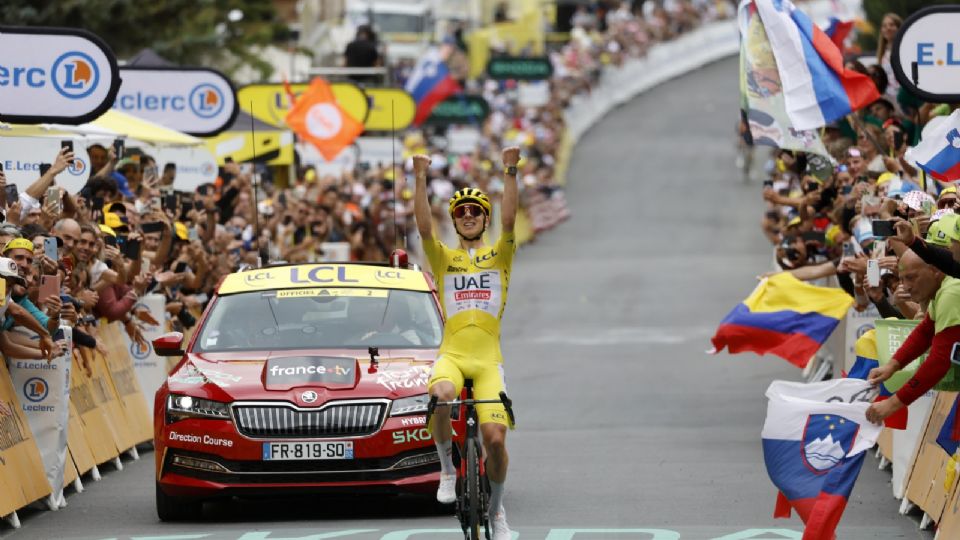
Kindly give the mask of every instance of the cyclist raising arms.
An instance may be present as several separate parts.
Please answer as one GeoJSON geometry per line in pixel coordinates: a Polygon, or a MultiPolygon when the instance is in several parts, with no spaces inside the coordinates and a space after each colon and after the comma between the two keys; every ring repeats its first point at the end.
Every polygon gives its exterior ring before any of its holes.
{"type": "MultiPolygon", "coordinates": [[[[514,227],[518,204],[517,169],[520,148],[512,147],[503,150],[502,157],[505,170],[504,190],[500,209],[502,230],[500,237],[493,246],[484,245],[482,237],[490,221],[492,207],[488,198],[480,189],[468,188],[457,191],[449,201],[449,212],[460,240],[458,248],[450,248],[434,237],[425,177],[431,160],[427,156],[417,155],[412,158],[416,180],[415,215],[424,250],[432,270],[446,321],[441,345],[428,386],[430,394],[442,401],[452,401],[460,394],[466,377],[474,380],[474,397],[479,400],[498,399],[500,391],[505,391],[500,346],[500,321],[506,301],[512,261],[515,250],[514,227]]],[[[491,489],[489,518],[493,526],[493,540],[509,540],[511,536],[502,504],[508,461],[505,439],[509,422],[502,404],[479,404],[477,409],[486,457],[486,470],[491,489]]],[[[441,461],[441,473],[437,499],[442,503],[452,503],[455,499],[456,470],[452,458],[452,435],[449,407],[438,407],[434,416],[432,431],[441,461]]]]}

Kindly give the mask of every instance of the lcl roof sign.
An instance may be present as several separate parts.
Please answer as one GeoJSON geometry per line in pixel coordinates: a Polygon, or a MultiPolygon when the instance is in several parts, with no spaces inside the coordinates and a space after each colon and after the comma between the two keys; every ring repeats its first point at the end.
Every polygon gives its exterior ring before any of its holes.
{"type": "Polygon", "coordinates": [[[121,83],[116,59],[111,49],[95,35],[78,29],[0,26],[0,121],[15,123],[47,123],[80,124],[96,119],[111,106],[121,83]]]}

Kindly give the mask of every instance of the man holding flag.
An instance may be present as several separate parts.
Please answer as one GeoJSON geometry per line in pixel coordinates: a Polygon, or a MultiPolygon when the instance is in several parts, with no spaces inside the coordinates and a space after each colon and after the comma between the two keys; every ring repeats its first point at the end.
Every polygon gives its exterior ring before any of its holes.
{"type": "Polygon", "coordinates": [[[911,379],[889,399],[871,404],[866,414],[868,421],[879,423],[905,406],[909,405],[936,385],[951,367],[950,357],[955,343],[960,342],[960,280],[946,276],[936,268],[927,264],[911,251],[906,251],[900,259],[899,270],[902,285],[913,300],[927,306],[926,314],[920,325],[916,327],[887,364],[871,370],[868,381],[875,385],[883,382],[929,349],[929,355],[911,379]]]}

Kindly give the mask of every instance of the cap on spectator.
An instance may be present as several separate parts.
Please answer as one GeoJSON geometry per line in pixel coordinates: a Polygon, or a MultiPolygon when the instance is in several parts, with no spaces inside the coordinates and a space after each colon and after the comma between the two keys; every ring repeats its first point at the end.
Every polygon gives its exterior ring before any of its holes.
{"type": "Polygon", "coordinates": [[[787,227],[798,226],[800,225],[802,221],[800,217],[796,216],[791,219],[787,222],[787,227]]]}
{"type": "Polygon", "coordinates": [[[109,212],[104,215],[104,224],[106,225],[115,231],[127,231],[128,229],[126,224],[128,221],[126,217],[116,213],[109,212]]]}
{"type": "Polygon", "coordinates": [[[16,262],[11,259],[3,257],[0,257],[0,277],[12,279],[12,280],[21,285],[26,285],[24,278],[19,275],[19,267],[16,262]]]}
{"type": "Polygon", "coordinates": [[[187,227],[184,223],[180,222],[174,222],[174,228],[176,237],[183,241],[189,241],[189,231],[187,227]]]}
{"type": "Polygon", "coordinates": [[[942,190],[939,195],[938,199],[942,199],[944,196],[952,194],[954,197],[958,197],[958,191],[955,186],[951,186],[942,190]]]}
{"type": "Polygon", "coordinates": [[[25,238],[15,238],[6,244],[2,252],[6,253],[11,250],[16,249],[25,249],[34,252],[34,246],[33,242],[25,238]]]}
{"type": "Polygon", "coordinates": [[[897,175],[891,172],[883,172],[878,178],[876,184],[878,187],[896,178],[900,178],[897,175]]]}
{"type": "Polygon", "coordinates": [[[915,190],[905,194],[902,201],[910,208],[916,211],[920,211],[923,210],[923,204],[926,200],[931,203],[931,205],[935,204],[934,198],[923,191],[915,190]]]}
{"type": "Polygon", "coordinates": [[[304,173],[304,178],[305,182],[310,183],[316,181],[317,177],[316,171],[313,169],[309,169],[304,173]]]}
{"type": "Polygon", "coordinates": [[[103,224],[100,224],[99,227],[100,231],[105,234],[115,237],[116,237],[116,233],[113,228],[103,224]]]}
{"type": "Polygon", "coordinates": [[[949,226],[951,222],[956,220],[956,215],[954,215],[953,219],[942,219],[932,222],[929,226],[926,237],[926,241],[932,244],[949,249],[950,240],[943,229],[944,226],[949,226]]]}

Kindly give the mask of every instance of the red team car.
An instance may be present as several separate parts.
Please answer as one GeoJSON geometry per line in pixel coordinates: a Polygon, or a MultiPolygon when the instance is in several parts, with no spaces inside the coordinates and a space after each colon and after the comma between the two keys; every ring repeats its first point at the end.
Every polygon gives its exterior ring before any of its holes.
{"type": "Polygon", "coordinates": [[[425,424],[427,380],[443,334],[442,316],[431,277],[422,271],[363,264],[311,264],[270,267],[234,273],[224,278],[184,351],[180,333],[167,334],[153,342],[157,354],[182,357],[155,396],[156,506],[162,521],[198,517],[204,499],[292,491],[319,493],[366,490],[374,492],[434,494],[439,478],[438,456],[425,424]]]}

